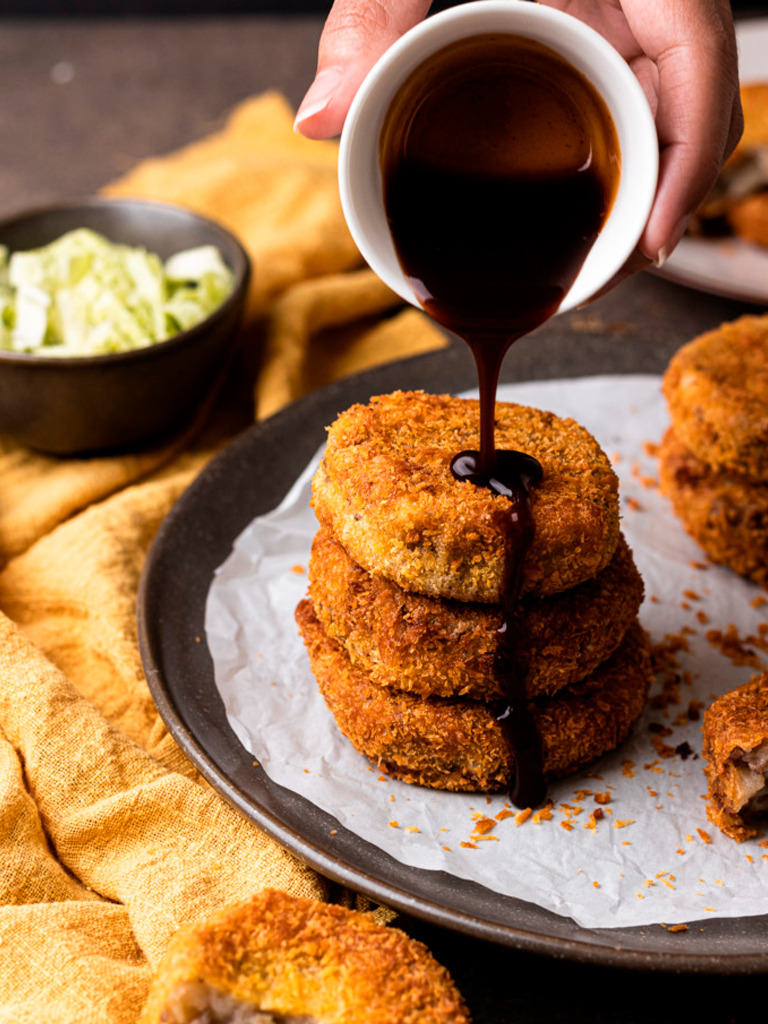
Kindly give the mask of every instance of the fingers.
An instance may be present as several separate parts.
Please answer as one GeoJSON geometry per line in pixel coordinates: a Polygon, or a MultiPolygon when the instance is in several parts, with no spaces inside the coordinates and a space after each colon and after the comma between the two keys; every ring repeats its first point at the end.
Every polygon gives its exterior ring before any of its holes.
{"type": "Polygon", "coordinates": [[[627,278],[648,267],[652,262],[637,246],[622,266],[610,280],[578,307],[583,308],[610,291],[627,278]]]}
{"type": "MultiPolygon", "coordinates": [[[[639,245],[645,257],[661,265],[682,237],[690,217],[707,196],[722,166],[739,139],[743,125],[739,98],[736,47],[729,0],[546,0],[581,16],[600,17],[600,29],[619,46],[634,68],[655,109],[660,148],[660,172],[655,202],[639,245]]],[[[431,0],[335,0],[320,40],[316,77],[299,109],[295,129],[312,139],[338,135],[359,85],[379,56],[402,34],[426,16],[431,0]]]]}
{"type": "Polygon", "coordinates": [[[706,197],[741,134],[743,125],[739,98],[736,49],[730,5],[722,0],[624,0],[625,15],[639,44],[656,67],[658,96],[656,123],[660,146],[660,170],[656,198],[639,247],[646,256],[661,265],[681,239],[691,215],[706,197]]]}
{"type": "Polygon", "coordinates": [[[319,44],[317,74],[298,110],[295,129],[309,138],[326,138],[339,134],[354,96],[364,77],[382,53],[403,34],[426,16],[432,0],[335,0],[323,30],[319,44]]]}

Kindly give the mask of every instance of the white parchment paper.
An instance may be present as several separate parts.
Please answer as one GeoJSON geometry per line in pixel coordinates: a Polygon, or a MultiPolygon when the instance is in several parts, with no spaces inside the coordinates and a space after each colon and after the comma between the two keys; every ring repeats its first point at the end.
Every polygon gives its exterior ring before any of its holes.
{"type": "Polygon", "coordinates": [[[687,536],[656,487],[657,463],[648,445],[661,439],[667,420],[658,377],[608,376],[504,386],[498,396],[577,419],[593,433],[614,462],[620,479],[623,529],[645,582],[646,598],[640,617],[655,644],[686,629],[689,650],[674,655],[681,675],[680,702],[665,709],[650,706],[628,742],[586,770],[550,787],[551,818],[520,823],[504,796],[447,794],[392,781],[370,764],[340,735],[319,694],[292,614],[306,591],[305,571],[316,521],[309,507],[310,481],[318,460],[309,465],[279,508],[253,521],[235,542],[232,553],[218,571],[207,598],[206,632],[218,684],[233,730],[274,781],[301,794],[336,818],[340,824],[409,865],[446,872],[569,917],[584,927],[615,927],[768,914],[768,849],[756,840],[737,845],[706,821],[700,725],[685,714],[691,699],[705,702],[747,680],[757,669],[726,657],[708,631],[733,625],[744,644],[766,663],[766,656],[749,643],[766,617],[759,589],[724,569],[709,565],[697,545],[687,536]],[[590,823],[595,793],[610,794],[601,820],[590,823]],[[494,828],[479,837],[477,819],[493,819],[494,828]],[[649,726],[671,728],[665,736],[649,726]]]}

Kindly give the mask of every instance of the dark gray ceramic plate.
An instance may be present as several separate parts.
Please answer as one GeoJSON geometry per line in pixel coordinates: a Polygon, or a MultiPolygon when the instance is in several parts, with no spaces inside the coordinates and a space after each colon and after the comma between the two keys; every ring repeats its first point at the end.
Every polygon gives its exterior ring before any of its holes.
{"type": "MultiPolygon", "coordinates": [[[[350,404],[399,387],[455,392],[473,385],[474,371],[463,349],[453,347],[446,352],[420,357],[364,374],[315,393],[245,433],[215,459],[178,502],[156,538],[145,569],[139,594],[139,627],[142,658],[153,697],[170,732],[205,778],[239,811],[327,877],[420,919],[507,946],[584,963],[675,972],[743,973],[768,972],[768,918],[696,922],[685,932],[672,934],[660,927],[589,931],[532,904],[502,896],[448,875],[407,867],[351,833],[305,799],[271,782],[231,731],[216,688],[204,630],[205,600],[214,571],[229,555],[232,542],[254,517],[276,507],[323,440],[325,426],[350,404]]],[[[558,363],[554,338],[550,371],[573,376],[573,371],[558,363]]],[[[596,366],[580,365],[581,372],[607,371],[603,357],[596,366]]],[[[611,370],[625,369],[616,357],[611,370]]]]}

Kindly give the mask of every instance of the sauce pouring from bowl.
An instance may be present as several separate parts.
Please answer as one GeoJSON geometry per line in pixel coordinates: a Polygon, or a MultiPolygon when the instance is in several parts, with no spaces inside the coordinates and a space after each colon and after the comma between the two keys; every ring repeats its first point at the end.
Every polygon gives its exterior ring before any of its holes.
{"type": "Polygon", "coordinates": [[[479,450],[459,451],[450,464],[455,478],[488,488],[511,501],[502,601],[503,618],[493,670],[503,696],[495,711],[513,755],[514,779],[509,796],[517,806],[536,806],[546,797],[541,747],[525,693],[526,667],[521,663],[519,637],[524,625],[519,609],[522,565],[534,531],[531,488],[542,480],[542,466],[526,453],[496,450],[494,433],[495,399],[502,361],[511,344],[552,317],[570,289],[607,218],[616,195],[621,166],[618,138],[608,107],[590,82],[551,47],[512,33],[485,33],[452,42],[410,73],[393,98],[382,124],[379,153],[385,212],[398,260],[419,302],[433,319],[462,338],[472,350],[477,370],[480,398],[479,450]]]}

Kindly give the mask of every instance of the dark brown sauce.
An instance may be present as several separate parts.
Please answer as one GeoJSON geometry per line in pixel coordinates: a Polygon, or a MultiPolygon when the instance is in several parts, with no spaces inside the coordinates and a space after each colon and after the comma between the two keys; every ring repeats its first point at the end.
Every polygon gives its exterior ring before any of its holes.
{"type": "Polygon", "coordinates": [[[587,79],[546,46],[511,34],[485,34],[449,45],[412,73],[395,96],[382,127],[380,153],[385,207],[397,255],[420,303],[435,320],[465,340],[475,356],[480,394],[479,450],[458,453],[450,465],[455,476],[508,497],[511,507],[502,603],[504,622],[500,632],[494,671],[504,697],[497,714],[513,753],[516,776],[510,794],[517,806],[535,806],[545,798],[540,741],[525,697],[525,666],[521,664],[519,598],[523,559],[533,537],[530,488],[541,480],[541,465],[523,453],[498,451],[495,446],[495,398],[502,361],[512,342],[546,321],[556,311],[574,281],[609,212],[616,190],[620,165],[618,139],[606,106],[587,79]]]}

